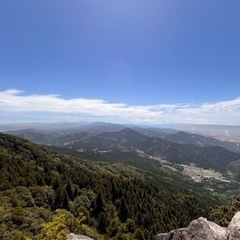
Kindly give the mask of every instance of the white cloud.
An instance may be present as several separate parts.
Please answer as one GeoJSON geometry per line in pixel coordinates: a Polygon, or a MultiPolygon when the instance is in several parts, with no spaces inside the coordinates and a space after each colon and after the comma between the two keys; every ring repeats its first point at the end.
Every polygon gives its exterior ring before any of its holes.
{"type": "Polygon", "coordinates": [[[198,106],[191,104],[164,104],[140,106],[133,106],[122,103],[112,103],[99,99],[87,99],[81,98],[69,99],[65,99],[57,95],[28,95],[21,91],[14,89],[0,92],[0,118],[11,120],[11,122],[23,119],[42,120],[47,121],[48,119],[55,120],[77,120],[94,119],[111,121],[113,119],[120,122],[151,123],[186,123],[209,124],[216,124],[239,125],[240,119],[240,98],[214,103],[205,103],[198,106]]]}

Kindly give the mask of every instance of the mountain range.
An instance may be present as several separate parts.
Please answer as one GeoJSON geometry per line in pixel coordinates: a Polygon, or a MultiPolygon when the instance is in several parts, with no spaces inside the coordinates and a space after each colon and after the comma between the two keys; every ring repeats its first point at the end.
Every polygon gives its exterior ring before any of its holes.
{"type": "Polygon", "coordinates": [[[5,239],[63,239],[71,232],[88,236],[94,239],[152,239],[158,232],[165,232],[185,226],[192,220],[201,216],[207,217],[227,225],[238,205],[238,201],[234,200],[234,208],[223,207],[239,190],[240,155],[236,144],[190,133],[183,132],[172,129],[160,129],[102,123],[97,123],[88,125],[83,124],[67,128],[62,127],[54,128],[34,128],[8,129],[7,134],[0,133],[0,176],[2,180],[0,186],[0,198],[2,205],[0,209],[0,238],[5,239]],[[195,170],[198,175],[203,175],[202,181],[196,181],[192,178],[195,170]]]}
{"type": "MultiPolygon", "coordinates": [[[[38,131],[28,130],[10,131],[9,133],[23,137],[37,143],[55,146],[80,152],[93,150],[105,153],[118,150],[125,151],[141,151],[147,155],[174,163],[181,164],[194,164],[197,166],[205,168],[211,168],[224,174],[226,174],[229,170],[228,166],[234,162],[240,161],[239,144],[225,141],[221,141],[216,139],[199,135],[183,132],[178,132],[171,134],[170,131],[163,130],[161,135],[165,132],[164,136],[160,137],[157,137],[152,134],[149,134],[150,131],[154,131],[154,129],[150,130],[148,129],[148,135],[144,134],[130,128],[124,128],[116,126],[122,128],[120,131],[110,131],[113,129],[112,124],[108,132],[100,131],[100,126],[97,127],[98,131],[94,131],[89,127],[90,131],[75,131],[71,133],[61,134],[55,132],[51,133],[43,133],[38,131]]],[[[104,131],[106,127],[104,124],[104,131]]]]}

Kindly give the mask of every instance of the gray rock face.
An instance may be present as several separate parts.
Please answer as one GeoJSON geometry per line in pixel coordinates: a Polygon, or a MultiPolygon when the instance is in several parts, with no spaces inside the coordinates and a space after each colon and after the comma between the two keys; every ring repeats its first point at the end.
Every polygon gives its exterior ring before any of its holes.
{"type": "Polygon", "coordinates": [[[227,229],[228,233],[228,238],[229,236],[228,240],[233,240],[240,239],[240,212],[236,213],[234,217],[232,219],[227,229]]]}
{"type": "Polygon", "coordinates": [[[72,233],[70,233],[67,237],[67,239],[65,240],[95,240],[93,239],[83,235],[76,235],[72,233]]]}
{"type": "Polygon", "coordinates": [[[156,240],[211,240],[240,240],[240,212],[239,212],[235,214],[235,215],[227,228],[222,227],[206,219],[201,217],[191,222],[188,227],[180,229],[174,230],[168,233],[164,233],[158,234],[156,240]]]}

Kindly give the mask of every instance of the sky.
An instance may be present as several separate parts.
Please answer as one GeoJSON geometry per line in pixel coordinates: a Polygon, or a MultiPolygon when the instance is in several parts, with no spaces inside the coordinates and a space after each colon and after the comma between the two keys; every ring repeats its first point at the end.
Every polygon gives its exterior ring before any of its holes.
{"type": "Polygon", "coordinates": [[[177,123],[235,125],[240,125],[240,27],[239,0],[137,0],[33,0],[9,0],[0,2],[0,123],[15,122],[94,121],[154,124],[177,123]]]}

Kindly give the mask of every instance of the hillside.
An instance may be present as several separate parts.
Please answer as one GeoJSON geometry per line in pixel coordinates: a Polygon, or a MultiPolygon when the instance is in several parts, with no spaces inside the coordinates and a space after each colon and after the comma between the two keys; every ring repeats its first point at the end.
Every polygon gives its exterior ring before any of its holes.
{"type": "Polygon", "coordinates": [[[234,152],[240,152],[240,144],[238,143],[226,141],[221,141],[217,139],[209,137],[191,133],[180,131],[179,132],[172,134],[171,134],[164,136],[164,139],[168,141],[183,144],[191,144],[196,145],[201,147],[216,146],[222,147],[234,152]]]}
{"type": "Polygon", "coordinates": [[[194,218],[208,215],[210,205],[195,196],[181,192],[176,192],[147,181],[138,174],[137,168],[125,166],[118,172],[117,168],[111,169],[110,165],[97,164],[86,160],[63,155],[20,138],[0,133],[0,176],[2,180],[0,186],[1,211],[0,226],[0,235],[2,239],[46,239],[61,239],[71,232],[86,235],[95,239],[117,239],[152,239],[155,234],[184,226],[194,218]],[[128,169],[128,175],[121,174],[122,169],[128,169]]]}

